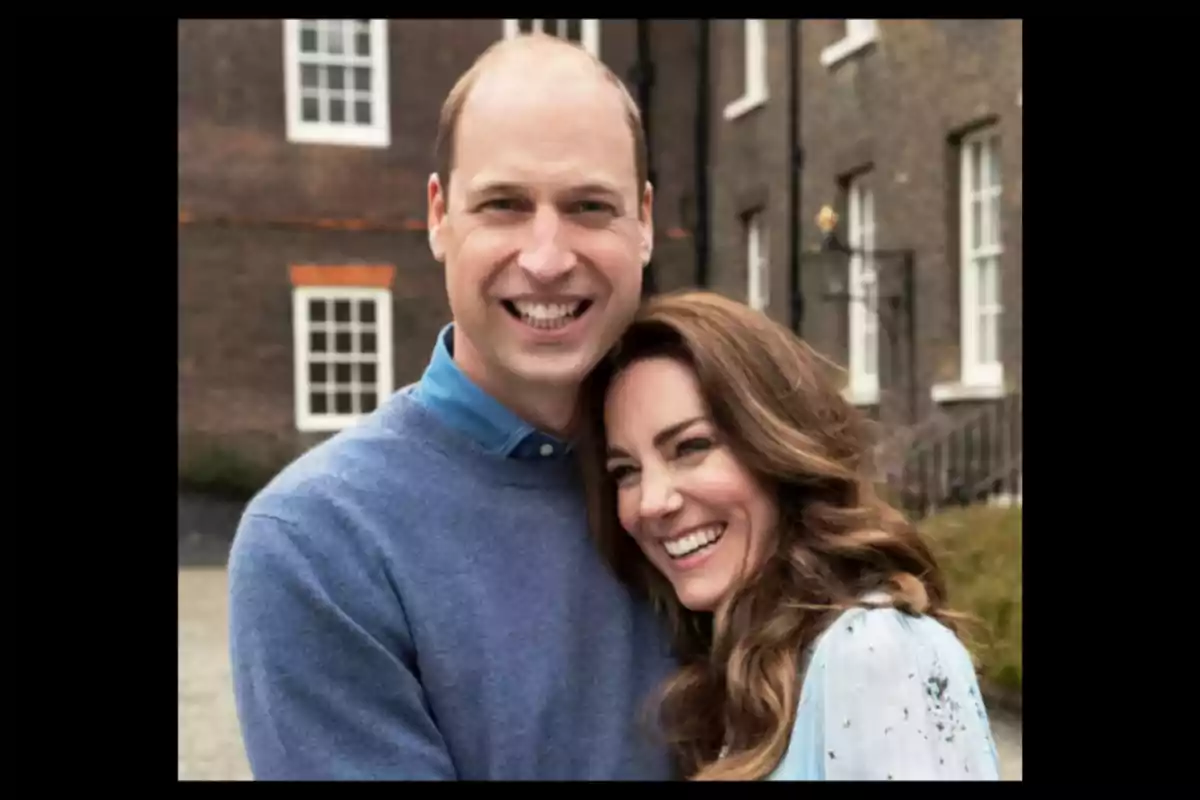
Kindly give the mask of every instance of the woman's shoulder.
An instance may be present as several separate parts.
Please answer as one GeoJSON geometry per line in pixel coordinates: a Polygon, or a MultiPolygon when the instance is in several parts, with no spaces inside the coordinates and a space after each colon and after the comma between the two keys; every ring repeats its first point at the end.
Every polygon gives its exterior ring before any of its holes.
{"type": "Polygon", "coordinates": [[[922,778],[993,779],[997,773],[996,753],[970,654],[951,629],[931,616],[910,614],[893,607],[866,601],[863,606],[841,612],[818,638],[805,668],[791,744],[775,779],[817,778],[882,779],[922,778]]]}
{"type": "Polygon", "coordinates": [[[845,610],[835,618],[817,639],[813,647],[812,664],[825,664],[832,660],[847,668],[857,664],[885,668],[890,664],[909,662],[929,664],[936,661],[944,667],[964,667],[973,670],[969,653],[955,633],[934,617],[922,614],[912,614],[894,607],[879,595],[869,595],[863,599],[863,605],[845,610]]]}

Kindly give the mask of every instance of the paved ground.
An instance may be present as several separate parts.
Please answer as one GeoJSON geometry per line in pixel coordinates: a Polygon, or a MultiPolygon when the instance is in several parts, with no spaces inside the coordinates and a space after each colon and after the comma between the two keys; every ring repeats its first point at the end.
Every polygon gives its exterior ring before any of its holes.
{"type": "Polygon", "coordinates": [[[225,569],[219,568],[180,569],[179,574],[178,692],[179,736],[179,778],[186,780],[251,780],[237,724],[230,681],[230,668],[228,658],[226,580],[225,569]]]}
{"type": "MultiPolygon", "coordinates": [[[[250,775],[238,729],[230,685],[227,638],[227,604],[224,559],[238,511],[236,506],[180,496],[179,520],[179,621],[178,644],[179,668],[178,692],[179,708],[179,778],[186,780],[250,780],[250,775]]],[[[1021,723],[1017,718],[995,712],[992,719],[1005,780],[1022,780],[1021,723]]]]}

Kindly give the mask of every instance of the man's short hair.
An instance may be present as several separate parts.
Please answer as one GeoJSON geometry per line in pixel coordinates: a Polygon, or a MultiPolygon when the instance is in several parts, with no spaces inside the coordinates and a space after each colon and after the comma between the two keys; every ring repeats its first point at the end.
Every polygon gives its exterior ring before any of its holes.
{"type": "Polygon", "coordinates": [[[539,32],[533,32],[498,41],[485,50],[453,86],[442,106],[435,143],[435,162],[438,178],[443,192],[448,192],[451,173],[453,169],[456,128],[468,95],[489,62],[510,51],[551,43],[576,49],[591,59],[602,76],[619,90],[625,109],[626,120],[633,135],[635,168],[639,199],[648,179],[648,157],[640,110],[623,82],[601,61],[576,44],[560,38],[539,32]]]}

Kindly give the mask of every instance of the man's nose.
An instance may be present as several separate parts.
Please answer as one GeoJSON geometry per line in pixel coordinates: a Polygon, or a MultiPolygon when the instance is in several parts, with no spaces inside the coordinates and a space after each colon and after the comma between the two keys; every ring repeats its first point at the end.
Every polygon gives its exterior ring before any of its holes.
{"type": "Polygon", "coordinates": [[[556,210],[543,208],[538,211],[532,223],[527,241],[522,248],[518,257],[518,265],[525,273],[538,282],[547,283],[555,281],[571,271],[576,263],[575,255],[564,240],[567,232],[556,210]]]}

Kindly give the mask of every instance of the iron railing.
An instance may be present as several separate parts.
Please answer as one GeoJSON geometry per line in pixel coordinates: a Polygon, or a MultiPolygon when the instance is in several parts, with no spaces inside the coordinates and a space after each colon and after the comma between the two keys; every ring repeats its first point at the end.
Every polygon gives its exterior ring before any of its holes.
{"type": "Polygon", "coordinates": [[[876,457],[881,479],[893,501],[897,503],[913,518],[920,519],[947,507],[983,503],[1020,504],[1022,500],[1022,393],[1018,390],[999,399],[986,401],[982,407],[963,417],[954,418],[944,413],[938,413],[919,424],[896,432],[879,446],[876,457]]]}

